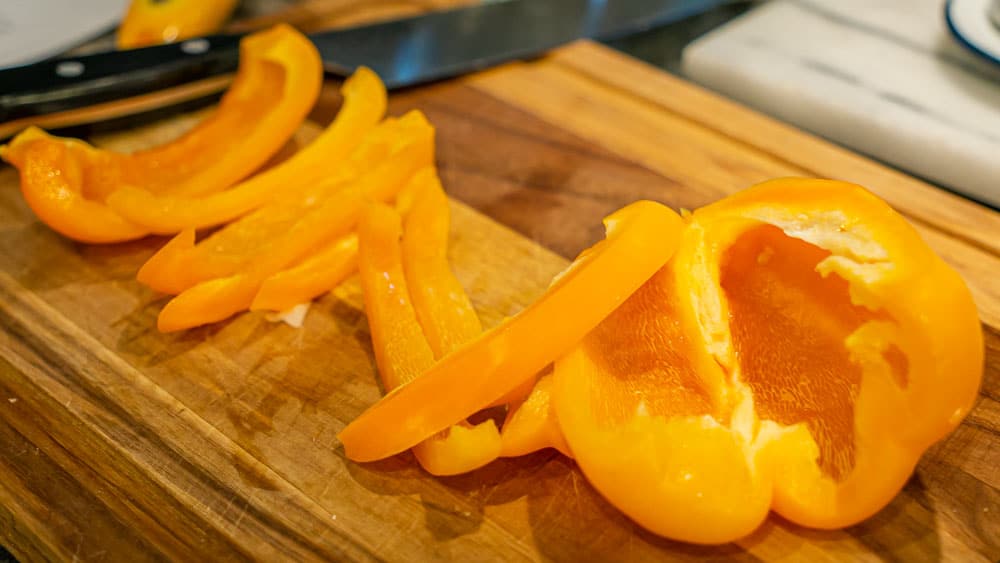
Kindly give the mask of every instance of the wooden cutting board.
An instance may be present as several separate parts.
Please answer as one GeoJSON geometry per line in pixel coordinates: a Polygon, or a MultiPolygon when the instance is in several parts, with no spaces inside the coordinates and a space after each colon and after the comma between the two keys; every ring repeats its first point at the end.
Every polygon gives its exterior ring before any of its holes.
{"type": "MultiPolygon", "coordinates": [[[[720,548],[692,546],[655,537],[630,522],[592,490],[572,461],[550,451],[494,463],[469,475],[433,479],[407,454],[363,466],[347,461],[335,434],[380,397],[358,285],[353,279],[313,305],[302,330],[270,323],[256,313],[181,334],[159,334],[154,320],[165,300],[134,281],[134,272],[163,239],[111,246],[84,246],[59,237],[36,220],[20,197],[15,170],[0,167],[0,540],[20,558],[107,561],[252,559],[269,560],[670,560],[674,559],[925,560],[996,561],[1000,552],[1000,215],[770,120],[594,43],[580,42],[540,59],[392,96],[391,114],[419,107],[437,127],[438,161],[445,185],[454,199],[451,262],[488,327],[530,303],[573,255],[602,236],[601,216],[637,198],[656,199],[676,208],[695,208],[758,181],[777,176],[801,175],[846,179],[869,186],[910,218],[931,245],[962,273],[975,294],[986,334],[987,366],[981,397],[961,428],[926,454],[904,491],[884,510],[860,526],[832,532],[805,530],[773,516],[752,537],[720,548]]],[[[180,118],[99,141],[117,148],[138,148],[179,133],[193,118],[180,118]]],[[[311,120],[327,123],[337,108],[336,85],[330,85],[311,120]]],[[[305,126],[301,138],[315,133],[316,125],[305,126]]]]}

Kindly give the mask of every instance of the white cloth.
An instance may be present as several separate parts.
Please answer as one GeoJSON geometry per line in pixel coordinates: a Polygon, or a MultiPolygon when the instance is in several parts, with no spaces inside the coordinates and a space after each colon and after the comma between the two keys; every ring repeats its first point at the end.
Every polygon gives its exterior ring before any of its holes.
{"type": "Polygon", "coordinates": [[[965,51],[948,33],[943,15],[943,0],[774,0],[689,45],[683,55],[683,70],[690,78],[743,103],[850,148],[983,201],[1000,206],[1000,67],[965,51]]]}
{"type": "MultiPolygon", "coordinates": [[[[128,0],[0,0],[0,68],[29,63],[59,54],[81,43],[113,28],[123,16],[128,5],[128,0]]],[[[0,94],[6,89],[0,83],[0,94]]]]}

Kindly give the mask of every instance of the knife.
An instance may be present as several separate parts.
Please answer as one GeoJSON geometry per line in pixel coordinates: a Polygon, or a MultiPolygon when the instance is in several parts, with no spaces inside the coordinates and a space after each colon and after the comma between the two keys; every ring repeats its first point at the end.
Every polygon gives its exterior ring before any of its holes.
{"type": "MultiPolygon", "coordinates": [[[[309,36],[320,51],[326,72],[345,77],[362,64],[373,69],[390,89],[420,84],[478,70],[510,60],[527,58],[579,38],[613,39],[695,15],[733,0],[510,0],[482,4],[352,28],[320,32],[309,36]]],[[[0,71],[0,139],[29,124],[67,126],[135,113],[220,91],[238,66],[238,45],[243,34],[205,36],[173,44],[55,59],[0,71]],[[189,85],[187,96],[153,95],[180,85],[189,85]]]]}

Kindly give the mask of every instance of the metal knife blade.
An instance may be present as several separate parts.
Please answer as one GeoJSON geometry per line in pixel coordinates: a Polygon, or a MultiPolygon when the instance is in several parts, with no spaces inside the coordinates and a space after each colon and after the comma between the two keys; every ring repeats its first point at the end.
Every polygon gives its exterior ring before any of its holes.
{"type": "Polygon", "coordinates": [[[321,52],[327,71],[343,75],[362,65],[372,68],[385,82],[389,89],[413,85],[474,71],[506,61],[530,57],[580,38],[607,40],[642,31],[699,13],[726,2],[718,0],[511,0],[427,14],[422,16],[310,36],[321,52]]]}
{"type": "MultiPolygon", "coordinates": [[[[480,69],[506,61],[529,57],[579,38],[612,39],[698,14],[732,0],[505,0],[353,28],[320,32],[309,36],[321,52],[326,72],[344,76],[363,64],[376,71],[390,89],[411,86],[480,69]]],[[[237,68],[239,35],[215,35],[167,45],[50,60],[0,71],[0,122],[30,122],[31,118],[135,97],[179,85],[232,72],[237,68]]]]}

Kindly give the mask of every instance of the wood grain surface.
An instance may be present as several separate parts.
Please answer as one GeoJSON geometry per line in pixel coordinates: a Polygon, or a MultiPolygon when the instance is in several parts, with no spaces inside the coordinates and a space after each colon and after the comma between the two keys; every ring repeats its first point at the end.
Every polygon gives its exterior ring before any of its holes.
{"type": "MultiPolygon", "coordinates": [[[[980,398],[961,428],[926,454],[903,492],[887,508],[863,524],[836,533],[805,530],[773,516],[754,535],[730,546],[700,547],[663,540],[632,524],[590,487],[571,461],[552,451],[496,462],[469,475],[433,479],[407,453],[379,463],[359,465],[346,460],[335,434],[380,396],[358,285],[354,278],[313,305],[302,330],[268,322],[255,313],[176,335],[157,333],[154,319],[166,300],[136,283],[134,272],[164,239],[109,246],[85,246],[61,238],[36,220],[19,195],[15,170],[0,167],[0,453],[0,541],[22,560],[469,560],[902,560],[996,561],[1000,549],[1000,215],[786,127],[592,43],[582,41],[540,60],[393,95],[390,113],[421,108],[437,128],[438,162],[445,187],[454,198],[451,261],[488,327],[532,301],[572,256],[602,236],[601,216],[637,198],[656,199],[677,208],[695,208],[765,178],[797,174],[854,180],[882,195],[914,222],[931,245],[961,272],[974,292],[986,332],[987,366],[980,398]]],[[[175,136],[199,116],[185,116],[99,140],[103,145],[132,150],[175,136]]],[[[334,115],[340,100],[331,83],[296,142],[303,143],[334,115]]]]}

